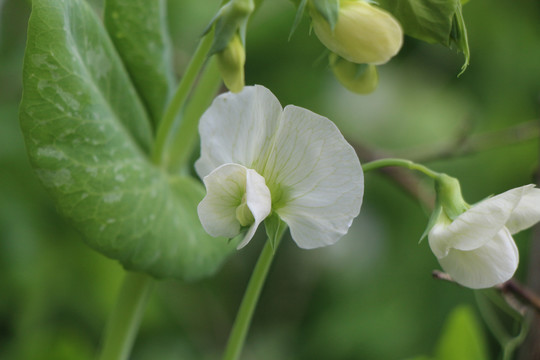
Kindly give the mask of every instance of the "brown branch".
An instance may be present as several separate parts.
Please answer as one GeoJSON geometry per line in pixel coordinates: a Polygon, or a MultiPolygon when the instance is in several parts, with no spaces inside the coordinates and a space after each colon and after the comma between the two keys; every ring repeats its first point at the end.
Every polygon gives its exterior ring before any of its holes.
{"type": "MultiPolygon", "coordinates": [[[[394,153],[386,152],[389,157],[400,157],[422,163],[458,157],[521,143],[533,140],[540,138],[540,124],[538,120],[532,120],[513,126],[498,130],[475,134],[471,134],[472,127],[469,122],[464,122],[453,139],[446,144],[434,146],[422,146],[400,150],[398,154],[394,153]]],[[[384,152],[379,150],[373,150],[378,153],[384,152]]]]}
{"type": "MultiPolygon", "coordinates": [[[[427,192],[419,185],[420,178],[409,170],[397,167],[386,167],[377,170],[386,176],[400,187],[416,201],[420,201],[425,206],[431,209],[434,207],[434,194],[427,192]]],[[[381,151],[372,149],[364,145],[357,143],[352,143],[353,146],[358,156],[363,163],[372,161],[383,158],[391,157],[381,151]]]]}
{"type": "MultiPolygon", "coordinates": [[[[516,307],[512,300],[507,298],[506,295],[511,295],[522,303],[518,305],[525,305],[534,309],[540,315],[540,298],[537,294],[518,282],[518,281],[513,278],[505,282],[494,287],[496,289],[500,292],[511,307],[522,313],[521,306],[516,307]]],[[[432,274],[433,278],[457,284],[451,277],[450,275],[438,270],[433,270],[432,274]]]]}

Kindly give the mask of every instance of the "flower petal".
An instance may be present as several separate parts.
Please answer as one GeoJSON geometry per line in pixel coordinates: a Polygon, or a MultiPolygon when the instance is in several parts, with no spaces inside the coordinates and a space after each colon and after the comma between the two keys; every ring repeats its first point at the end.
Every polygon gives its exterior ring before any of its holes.
{"type": "Polygon", "coordinates": [[[430,244],[441,252],[438,256],[445,256],[447,251],[453,248],[459,250],[469,251],[480,247],[495,236],[505,225],[524,194],[530,186],[525,186],[510,190],[481,202],[471,208],[459,216],[450,224],[444,228],[444,231],[439,227],[432,229],[429,235],[430,244]]]}
{"type": "Polygon", "coordinates": [[[512,234],[514,234],[530,227],[540,221],[540,189],[534,187],[534,185],[529,185],[528,191],[526,191],[511,215],[509,220],[507,221],[506,226],[512,234]]]}
{"type": "Polygon", "coordinates": [[[275,146],[262,173],[270,187],[273,197],[274,209],[283,220],[289,225],[292,237],[299,247],[308,249],[333,244],[348,231],[353,219],[359,214],[363,193],[363,173],[357,156],[354,150],[346,141],[335,125],[331,121],[308,110],[294,106],[287,106],[283,113],[280,127],[275,139],[275,146]]]}
{"type": "Polygon", "coordinates": [[[239,94],[226,93],[217,97],[201,118],[199,128],[201,139],[201,157],[197,160],[195,167],[198,175],[202,178],[219,166],[226,163],[235,163],[258,170],[260,159],[265,159],[272,143],[273,137],[279,124],[279,120],[282,110],[280,103],[269,90],[261,86],[250,86],[243,89],[239,94]]]}
{"type": "Polygon", "coordinates": [[[204,228],[211,236],[222,236],[231,238],[239,234],[241,230],[241,226],[236,216],[236,209],[240,204],[245,193],[247,205],[255,219],[238,248],[243,247],[253,236],[258,226],[268,215],[271,209],[271,201],[270,192],[265,183],[264,178],[253,170],[237,164],[224,164],[216,169],[203,179],[208,193],[198,206],[198,214],[204,228]]]}
{"type": "Polygon", "coordinates": [[[403,41],[403,31],[399,22],[389,13],[365,1],[341,1],[337,24],[333,30],[328,22],[313,8],[310,12],[313,19],[312,25],[317,36],[327,48],[353,63],[384,64],[400,51],[403,41]]]}
{"type": "Polygon", "coordinates": [[[489,241],[482,246],[472,251],[466,251],[451,249],[445,257],[439,258],[439,262],[444,270],[458,283],[464,286],[475,289],[490,287],[508,280],[512,277],[518,265],[519,259],[519,253],[511,235],[507,228],[503,228],[489,241]]]}
{"type": "Polygon", "coordinates": [[[265,179],[254,170],[250,169],[247,169],[246,176],[246,199],[247,205],[251,212],[255,220],[248,230],[242,242],[238,245],[237,249],[244,247],[252,238],[261,222],[271,213],[271,195],[269,190],[265,183],[265,179]]]}

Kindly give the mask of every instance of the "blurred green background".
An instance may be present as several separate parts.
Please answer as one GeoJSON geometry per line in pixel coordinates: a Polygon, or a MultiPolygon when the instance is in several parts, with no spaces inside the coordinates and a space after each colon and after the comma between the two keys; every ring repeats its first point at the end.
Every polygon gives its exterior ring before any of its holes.
{"type": "MultiPolygon", "coordinates": [[[[472,55],[470,68],[458,79],[462,56],[439,45],[429,45],[407,37],[402,52],[388,64],[379,68],[380,84],[376,92],[366,97],[348,93],[333,77],[322,55],[324,50],[304,19],[289,42],[288,36],[296,11],[289,0],[265,1],[254,16],[247,32],[246,84],[263,84],[275,93],[283,105],[291,103],[310,109],[335,121],[350,141],[398,156],[414,155],[427,158],[456,139],[466,124],[472,137],[538,119],[540,106],[540,3],[536,0],[502,1],[472,0],[464,8],[472,55]]],[[[447,317],[458,304],[475,304],[473,291],[432,279],[431,270],[440,268],[427,243],[417,244],[428,220],[428,209],[380,174],[366,174],[364,205],[349,234],[334,246],[308,251],[299,249],[290,239],[283,240],[259,303],[245,349],[243,359],[402,359],[433,354],[447,317]]],[[[78,233],[57,215],[54,205],[31,171],[18,123],[18,104],[22,93],[21,71],[30,1],[0,0],[0,359],[93,359],[108,313],[113,305],[123,272],[118,264],[87,248],[78,233]]],[[[133,352],[132,359],[217,359],[223,347],[248,279],[264,240],[261,236],[231,258],[215,277],[195,284],[161,280],[151,298],[133,352]]],[[[465,198],[472,203],[495,193],[532,182],[538,165],[538,137],[520,143],[445,159],[430,159],[429,166],[460,178],[465,198]]],[[[175,66],[180,75],[203,30],[217,9],[220,1],[169,0],[169,24],[175,47],[175,66]]],[[[524,280],[526,276],[530,231],[515,236],[522,260],[517,277],[524,280]]],[[[499,347],[483,325],[491,358],[497,358],[499,347]]],[[[429,193],[429,182],[419,182],[418,186],[429,193]]],[[[97,12],[101,1],[93,1],[97,12]]]]}

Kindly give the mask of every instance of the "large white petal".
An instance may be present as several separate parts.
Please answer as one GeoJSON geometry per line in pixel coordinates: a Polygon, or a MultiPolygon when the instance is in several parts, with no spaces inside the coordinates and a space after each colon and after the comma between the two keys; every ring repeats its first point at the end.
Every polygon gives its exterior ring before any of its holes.
{"type": "Polygon", "coordinates": [[[284,221],[289,225],[292,237],[299,247],[308,249],[333,244],[348,231],[353,219],[359,214],[363,193],[363,174],[359,160],[354,150],[346,141],[335,125],[331,121],[308,110],[293,106],[287,106],[284,110],[280,127],[275,139],[275,146],[262,173],[273,192],[275,210],[284,221]]]}
{"type": "Polygon", "coordinates": [[[508,280],[512,277],[518,265],[519,259],[519,253],[510,233],[507,228],[503,228],[489,241],[482,246],[474,250],[466,251],[451,249],[446,257],[439,258],[439,262],[444,270],[458,283],[467,287],[477,289],[490,287],[508,280]]]}
{"type": "Polygon", "coordinates": [[[449,225],[444,228],[444,231],[430,231],[430,242],[436,242],[439,248],[444,246],[447,251],[452,248],[466,251],[476,249],[483,245],[497,234],[505,225],[522,197],[522,195],[528,191],[528,185],[510,190],[481,202],[471,208],[459,216],[449,225]],[[436,239],[432,238],[436,235],[436,239]]]}
{"type": "Polygon", "coordinates": [[[261,86],[246,86],[239,94],[226,93],[217,97],[201,118],[199,125],[199,129],[201,140],[201,157],[197,160],[195,167],[198,175],[202,178],[219,166],[226,163],[237,163],[253,169],[260,170],[259,162],[266,158],[279,122],[282,110],[280,103],[269,90],[261,86]]]}
{"type": "Polygon", "coordinates": [[[236,209],[241,204],[244,193],[246,196],[246,202],[255,220],[248,230],[239,248],[245,245],[253,236],[258,226],[271,211],[271,201],[270,192],[266,185],[263,177],[254,171],[237,164],[224,164],[216,169],[203,179],[208,193],[198,206],[198,214],[204,228],[211,236],[222,236],[231,238],[239,234],[241,230],[241,226],[236,216],[236,209]]]}
{"type": "Polygon", "coordinates": [[[532,187],[535,185],[529,185],[528,191],[525,193],[512,213],[506,225],[512,234],[514,234],[530,227],[540,221],[540,189],[532,187]]]}

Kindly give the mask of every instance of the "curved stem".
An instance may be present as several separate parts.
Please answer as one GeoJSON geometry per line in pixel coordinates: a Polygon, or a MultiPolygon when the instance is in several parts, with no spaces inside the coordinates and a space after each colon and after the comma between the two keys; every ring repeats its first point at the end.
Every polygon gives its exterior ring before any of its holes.
{"type": "Polygon", "coordinates": [[[260,255],[250,280],[236,318],[224,353],[223,360],[234,360],[238,359],[241,353],[250,324],[261,290],[266,278],[269,269],[272,262],[275,250],[274,246],[277,248],[280,238],[277,243],[273,246],[270,240],[267,241],[260,255]]]}
{"type": "Polygon", "coordinates": [[[155,143],[152,155],[152,161],[156,164],[162,164],[164,153],[171,130],[174,126],[174,121],[178,113],[183,106],[192,87],[204,63],[213,41],[213,30],[202,38],[189,64],[173,97],[170,102],[158,127],[155,143]]]}
{"type": "Polygon", "coordinates": [[[186,107],[182,120],[179,127],[175,132],[174,138],[171,143],[171,148],[169,158],[167,159],[168,167],[171,173],[175,173],[184,167],[188,160],[198,139],[198,123],[201,116],[211,103],[220,87],[221,83],[221,78],[217,64],[215,59],[211,59],[203,72],[197,85],[190,98],[190,102],[186,107]]]}
{"type": "Polygon", "coordinates": [[[115,307],[109,318],[107,325],[103,345],[98,360],[123,360],[128,359],[144,310],[151,289],[154,282],[150,276],[140,273],[126,272],[117,300],[115,307]]]}
{"type": "Polygon", "coordinates": [[[384,167],[393,166],[397,166],[407,168],[407,169],[419,171],[430,177],[434,179],[438,178],[440,174],[430,169],[423,165],[415,163],[412,161],[404,159],[392,158],[387,158],[385,159],[375,160],[367,163],[362,166],[363,171],[366,172],[380,168],[384,167]]]}

